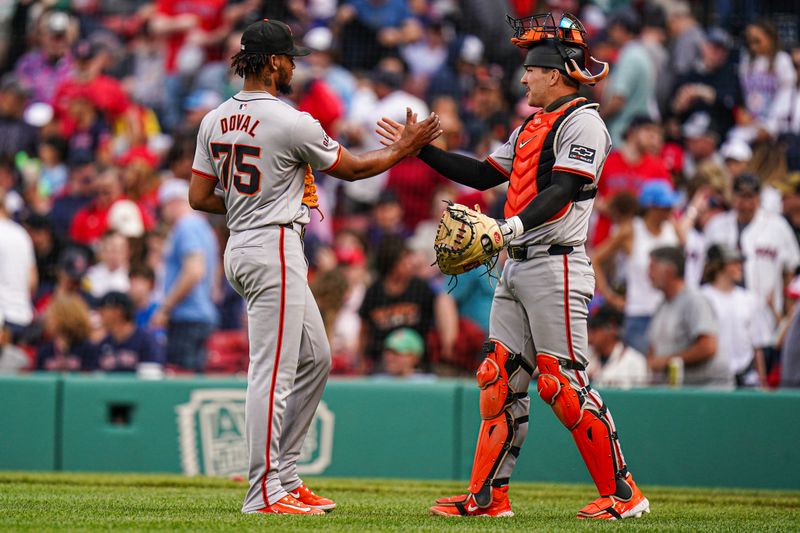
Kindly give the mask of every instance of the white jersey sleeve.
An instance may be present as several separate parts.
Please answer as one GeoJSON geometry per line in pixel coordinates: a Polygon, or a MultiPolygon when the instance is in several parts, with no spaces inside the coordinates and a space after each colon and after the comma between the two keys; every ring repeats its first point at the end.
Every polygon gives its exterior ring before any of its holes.
{"type": "Polygon", "coordinates": [[[192,166],[193,173],[199,176],[210,180],[217,181],[218,177],[215,169],[212,163],[211,155],[209,151],[211,130],[214,123],[214,117],[216,114],[216,110],[207,113],[201,123],[198,133],[195,154],[192,166]]]}
{"type": "Polygon", "coordinates": [[[521,126],[513,130],[513,131],[506,142],[495,150],[492,154],[487,157],[486,161],[499,171],[505,175],[510,176],[512,171],[514,154],[514,147],[517,138],[520,132],[521,126]]]}
{"type": "Polygon", "coordinates": [[[338,142],[328,136],[317,120],[307,113],[300,113],[291,133],[291,144],[294,148],[293,153],[299,164],[306,163],[311,165],[312,169],[328,172],[335,168],[340,161],[342,148],[338,142]]]}
{"type": "Polygon", "coordinates": [[[611,138],[602,120],[594,109],[578,110],[567,119],[558,135],[555,151],[556,157],[552,171],[560,171],[578,174],[587,178],[594,182],[601,172],[602,167],[611,148],[611,138]]]}
{"type": "Polygon", "coordinates": [[[772,329],[766,317],[771,314],[765,303],[758,299],[757,295],[748,290],[743,290],[745,297],[744,308],[748,310],[750,314],[748,325],[748,332],[750,336],[753,348],[758,348],[771,345],[773,334],[772,329]]]}

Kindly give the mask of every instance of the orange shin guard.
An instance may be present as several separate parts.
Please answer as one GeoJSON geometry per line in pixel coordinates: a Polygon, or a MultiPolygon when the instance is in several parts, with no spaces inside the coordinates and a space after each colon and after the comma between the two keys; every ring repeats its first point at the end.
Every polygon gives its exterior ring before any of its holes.
{"type": "MultiPolygon", "coordinates": [[[[611,495],[618,491],[617,474],[624,467],[618,464],[618,460],[612,439],[615,435],[610,423],[607,419],[605,407],[596,408],[587,405],[583,391],[577,391],[562,373],[559,362],[555,357],[546,355],[537,355],[537,363],[540,373],[537,385],[539,396],[552,407],[557,417],[570,431],[581,455],[601,496],[611,495]]],[[[624,493],[626,487],[619,487],[624,493]]]]}
{"type": "Polygon", "coordinates": [[[511,451],[517,426],[508,409],[511,404],[522,395],[511,389],[509,382],[520,369],[532,374],[532,367],[522,359],[521,354],[515,354],[498,341],[490,340],[484,346],[485,358],[477,372],[476,377],[480,390],[480,412],[482,421],[473,464],[469,491],[474,494],[479,505],[483,507],[491,503],[491,487],[500,466],[511,451]]]}
{"type": "Polygon", "coordinates": [[[510,450],[515,431],[511,415],[506,411],[493,419],[482,421],[475,453],[469,487],[469,491],[476,495],[476,500],[481,507],[491,504],[490,483],[502,462],[506,457],[510,450]],[[489,496],[488,501],[482,496],[489,496]]]}
{"type": "Polygon", "coordinates": [[[607,496],[617,493],[618,486],[617,479],[618,466],[608,425],[604,419],[592,410],[586,410],[583,418],[576,428],[571,431],[573,438],[595,484],[601,496],[607,496]]]}

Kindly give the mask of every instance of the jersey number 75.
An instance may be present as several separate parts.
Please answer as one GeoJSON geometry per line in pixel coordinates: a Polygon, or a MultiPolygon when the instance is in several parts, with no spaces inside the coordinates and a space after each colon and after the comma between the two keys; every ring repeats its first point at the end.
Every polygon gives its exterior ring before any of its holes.
{"type": "Polygon", "coordinates": [[[261,147],[238,144],[210,143],[211,153],[215,160],[221,160],[221,172],[223,189],[228,190],[230,182],[232,164],[236,166],[233,176],[233,186],[241,195],[252,196],[259,192],[262,173],[257,166],[246,161],[247,157],[259,158],[261,154],[261,147]]]}

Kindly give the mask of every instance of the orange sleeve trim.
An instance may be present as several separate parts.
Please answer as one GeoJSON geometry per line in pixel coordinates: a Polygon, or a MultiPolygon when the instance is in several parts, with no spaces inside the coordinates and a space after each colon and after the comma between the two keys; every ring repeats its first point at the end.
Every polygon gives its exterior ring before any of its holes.
{"type": "Polygon", "coordinates": [[[341,160],[342,152],[342,147],[343,146],[339,145],[336,159],[332,165],[327,168],[323,170],[321,170],[321,172],[326,173],[330,172],[332,170],[337,167],[341,160]]]}
{"type": "Polygon", "coordinates": [[[487,156],[486,161],[496,169],[507,177],[510,177],[510,173],[504,168],[495,161],[491,156],[487,156]]]}
{"type": "Polygon", "coordinates": [[[589,179],[589,180],[594,181],[596,176],[588,172],[568,167],[554,166],[551,171],[558,171],[576,174],[589,179]]]}
{"type": "Polygon", "coordinates": [[[206,173],[203,172],[193,168],[192,170],[193,174],[194,174],[202,178],[207,179],[213,181],[218,181],[217,177],[210,174],[206,173]]]}

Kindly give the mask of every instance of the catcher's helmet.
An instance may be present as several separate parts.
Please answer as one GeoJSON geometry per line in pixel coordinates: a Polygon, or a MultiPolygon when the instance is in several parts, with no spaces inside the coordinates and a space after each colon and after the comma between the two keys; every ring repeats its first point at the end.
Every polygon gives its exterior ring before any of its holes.
{"type": "Polygon", "coordinates": [[[532,66],[558,69],[578,82],[593,85],[607,76],[609,69],[608,64],[596,60],[589,55],[586,40],[586,30],[578,19],[570,14],[565,14],[557,25],[551,13],[546,13],[518,19],[506,16],[507,21],[514,31],[514,35],[511,40],[513,44],[528,50],[523,66],[532,66]],[[599,74],[593,75],[588,68],[590,58],[604,67],[599,74]]]}

